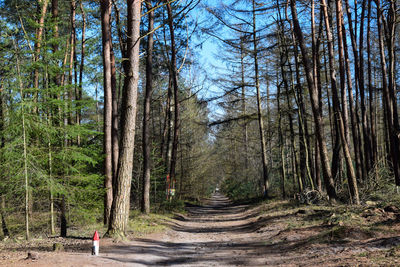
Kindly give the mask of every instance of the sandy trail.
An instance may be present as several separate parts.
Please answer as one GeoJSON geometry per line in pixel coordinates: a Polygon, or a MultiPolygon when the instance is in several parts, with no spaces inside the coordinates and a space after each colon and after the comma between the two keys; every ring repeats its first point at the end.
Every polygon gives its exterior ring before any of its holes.
{"type": "MultiPolygon", "coordinates": [[[[129,242],[113,243],[111,239],[102,239],[100,244],[100,255],[96,257],[90,255],[90,239],[80,253],[74,252],[55,253],[51,252],[41,252],[39,260],[35,261],[20,259],[12,262],[7,261],[7,266],[163,266],[319,266],[380,266],[372,263],[368,257],[359,255],[385,250],[386,242],[390,248],[400,244],[400,237],[376,238],[364,238],[341,242],[333,242],[317,239],[320,233],[332,226],[288,227],[288,223],[301,220],[296,213],[278,214],[280,215],[260,213],[258,208],[245,205],[234,205],[223,195],[216,193],[211,198],[204,201],[203,205],[187,207],[188,212],[187,216],[177,215],[175,219],[168,222],[170,229],[162,233],[153,234],[129,242]]],[[[311,216],[327,216],[322,213],[317,213],[311,216]]],[[[398,264],[397,259],[390,264],[398,264]]]]}
{"type": "MultiPolygon", "coordinates": [[[[248,205],[233,205],[229,199],[220,194],[216,193],[209,199],[205,200],[203,206],[188,206],[188,216],[179,215],[167,224],[172,228],[163,233],[154,234],[128,242],[114,243],[110,240],[101,240],[100,254],[97,258],[87,253],[63,253],[41,252],[38,261],[25,260],[21,259],[10,264],[10,266],[132,266],[263,266],[267,265],[266,256],[261,254],[260,249],[266,244],[256,236],[253,223],[255,216],[247,211],[248,205]]],[[[87,248],[91,246],[88,241],[87,248]]]]}
{"type": "Polygon", "coordinates": [[[106,255],[100,256],[106,259],[122,265],[131,266],[238,266],[260,266],[266,264],[265,255],[261,255],[258,248],[263,246],[264,242],[257,240],[257,235],[253,226],[254,215],[247,212],[247,205],[240,206],[234,205],[223,195],[216,193],[201,206],[188,206],[188,216],[179,216],[171,223],[171,229],[163,234],[153,236],[143,239],[137,239],[135,242],[109,250],[106,255]]]}

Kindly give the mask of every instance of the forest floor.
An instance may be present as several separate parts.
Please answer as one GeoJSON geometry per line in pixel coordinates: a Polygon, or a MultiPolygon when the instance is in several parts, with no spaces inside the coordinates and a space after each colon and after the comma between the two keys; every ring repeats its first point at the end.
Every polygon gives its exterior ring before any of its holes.
{"type": "Polygon", "coordinates": [[[211,198],[204,201],[202,205],[187,205],[187,214],[176,214],[175,218],[165,221],[168,227],[166,230],[150,234],[124,242],[115,243],[110,239],[100,239],[100,256],[90,256],[91,238],[71,238],[64,244],[65,252],[51,252],[51,244],[60,240],[40,240],[22,244],[0,246],[0,266],[178,266],[388,266],[400,266],[400,219],[396,207],[378,208],[372,205],[353,208],[342,206],[299,206],[288,201],[276,201],[259,205],[242,205],[234,204],[220,194],[214,194],[211,198]],[[28,251],[32,251],[38,259],[26,259],[28,251]]]}

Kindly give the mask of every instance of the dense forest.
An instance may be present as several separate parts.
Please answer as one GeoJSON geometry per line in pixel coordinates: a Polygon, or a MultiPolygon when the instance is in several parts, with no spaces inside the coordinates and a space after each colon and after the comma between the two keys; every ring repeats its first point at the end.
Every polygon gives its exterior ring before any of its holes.
{"type": "Polygon", "coordinates": [[[233,0],[228,1],[174,0],[103,0],[97,1],[75,0],[1,0],[0,5],[0,206],[3,237],[24,232],[27,240],[38,229],[52,235],[67,236],[69,227],[102,221],[111,237],[125,237],[130,211],[139,210],[144,213],[161,212],[183,206],[185,201],[195,203],[218,189],[234,200],[294,198],[303,203],[325,199],[331,203],[355,205],[371,200],[399,199],[400,173],[400,138],[398,85],[400,81],[399,57],[400,41],[400,1],[354,0],[289,1],[233,0]]]}

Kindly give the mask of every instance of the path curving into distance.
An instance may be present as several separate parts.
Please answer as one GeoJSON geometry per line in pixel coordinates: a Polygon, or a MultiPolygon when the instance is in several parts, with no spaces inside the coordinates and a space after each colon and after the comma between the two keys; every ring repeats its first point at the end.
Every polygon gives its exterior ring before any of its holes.
{"type": "Polygon", "coordinates": [[[265,243],[257,238],[258,225],[253,212],[248,212],[248,205],[235,205],[226,197],[220,193],[216,193],[209,199],[204,200],[203,205],[187,205],[188,216],[177,215],[176,219],[170,223],[171,229],[162,235],[157,235],[152,238],[137,239],[136,245],[118,246],[118,251],[114,250],[110,251],[108,256],[102,256],[109,260],[128,266],[263,266],[267,265],[266,256],[261,253],[260,248],[265,247],[265,243]]]}

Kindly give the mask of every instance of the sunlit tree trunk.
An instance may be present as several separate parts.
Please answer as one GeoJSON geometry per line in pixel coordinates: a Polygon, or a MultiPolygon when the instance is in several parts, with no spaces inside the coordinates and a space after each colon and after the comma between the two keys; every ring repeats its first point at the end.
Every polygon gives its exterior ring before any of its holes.
{"type": "Polygon", "coordinates": [[[394,144],[393,149],[393,170],[395,174],[395,181],[397,186],[400,186],[400,158],[399,137],[400,133],[399,129],[398,106],[397,99],[396,76],[395,68],[396,58],[395,54],[396,44],[396,27],[399,22],[398,19],[398,9],[396,1],[391,0],[388,8],[386,36],[387,51],[388,57],[388,86],[389,96],[391,103],[393,111],[393,128],[390,134],[394,144]]]}
{"type": "MultiPolygon", "coordinates": [[[[352,131],[356,161],[359,166],[357,169],[357,176],[360,180],[364,180],[367,176],[367,172],[365,166],[365,162],[366,162],[362,147],[362,143],[361,132],[359,126],[359,122],[360,120],[358,114],[358,95],[360,84],[360,62],[359,57],[360,55],[357,44],[356,31],[354,30],[353,23],[352,12],[351,12],[348,0],[344,0],[346,9],[347,18],[349,22],[348,24],[351,43],[354,59],[355,84],[356,94],[355,101],[350,99],[350,105],[354,105],[353,111],[351,115],[352,127],[352,131]]],[[[349,91],[349,98],[354,98],[353,97],[353,93],[349,91]]],[[[355,16],[355,25],[357,25],[357,16],[355,16]]],[[[348,42],[347,41],[344,37],[344,42],[348,42]]],[[[349,75],[347,79],[351,79],[349,75]]]]}
{"type": "Polygon", "coordinates": [[[395,2],[391,1],[388,13],[389,20],[386,20],[382,12],[382,8],[379,0],[376,1],[377,9],[377,19],[379,38],[379,48],[381,65],[383,94],[386,119],[387,132],[390,150],[389,148],[391,159],[391,167],[396,181],[396,185],[400,186],[400,174],[399,163],[400,157],[398,133],[397,99],[395,96],[394,63],[394,41],[396,10],[395,2]],[[386,62],[386,56],[384,42],[384,35],[386,32],[387,53],[389,62],[386,62]],[[387,66],[389,66],[389,71],[387,67],[387,66]]]}
{"type": "MultiPolygon", "coordinates": [[[[27,144],[27,140],[25,114],[25,102],[23,89],[24,87],[21,75],[19,59],[17,55],[16,59],[17,77],[19,85],[19,91],[21,98],[22,127],[23,149],[23,166],[25,194],[25,234],[26,240],[29,240],[30,238],[29,203],[29,180],[28,173],[27,144]]],[[[17,49],[17,45],[14,40],[15,49],[17,49]]]]}
{"type": "Polygon", "coordinates": [[[176,168],[177,154],[179,135],[180,120],[179,99],[179,91],[178,84],[176,56],[175,36],[173,22],[173,17],[172,12],[171,5],[168,1],[167,5],[168,21],[170,31],[171,45],[171,58],[170,67],[173,89],[174,87],[174,132],[172,144],[171,158],[170,169],[170,180],[172,184],[175,180],[176,174],[176,168]]]}
{"type": "MultiPolygon", "coordinates": [[[[49,191],[50,199],[50,230],[52,235],[56,234],[55,233],[55,223],[54,202],[54,198],[52,172],[52,159],[51,144],[49,139],[49,163],[50,185],[49,191]]],[[[59,18],[59,0],[52,0],[51,8],[52,12],[52,19],[54,24],[53,31],[53,36],[55,39],[59,38],[59,32],[58,28],[59,18]]],[[[53,79],[55,86],[59,87],[61,84],[60,74],[56,74],[53,79]]],[[[56,43],[52,45],[53,54],[56,54],[58,50],[58,44],[56,43]]],[[[56,108],[53,108],[51,112],[53,113],[53,117],[56,117],[56,108]]],[[[49,118],[49,124],[52,125],[53,118],[49,118]]],[[[57,98],[57,95],[52,95],[52,97],[57,98]]]]}
{"type": "Polygon", "coordinates": [[[116,78],[116,65],[114,52],[112,44],[111,47],[110,56],[111,62],[111,84],[112,106],[112,126],[111,133],[112,145],[111,143],[112,151],[112,177],[113,183],[116,179],[118,165],[119,151],[119,113],[118,115],[119,109],[119,97],[116,78]]]}
{"type": "Polygon", "coordinates": [[[308,52],[305,43],[303,35],[297,16],[297,11],[295,1],[291,0],[290,2],[294,31],[297,40],[300,47],[303,58],[303,63],[305,71],[307,82],[309,89],[311,104],[314,117],[316,137],[318,138],[323,174],[324,180],[328,195],[334,203],[337,199],[336,192],[330,168],[329,163],[328,153],[323,132],[323,122],[321,117],[318,111],[319,107],[318,102],[319,101],[317,88],[314,85],[312,66],[308,52]]]}
{"type": "MultiPolygon", "coordinates": [[[[72,112],[73,114],[73,95],[74,91],[72,89],[72,84],[75,89],[77,84],[76,74],[75,76],[74,73],[76,69],[76,14],[76,4],[75,0],[71,0],[70,7],[70,21],[71,29],[70,40],[71,48],[70,46],[69,69],[68,79],[70,87],[67,89],[68,99],[66,104],[67,108],[66,114],[69,126],[74,124],[73,117],[72,112]]],[[[72,144],[72,139],[68,142],[72,144]]]]}
{"type": "Polygon", "coordinates": [[[117,178],[114,185],[113,200],[110,219],[108,228],[107,235],[117,237],[124,238],[129,218],[130,202],[130,196],[133,165],[132,163],[134,148],[137,106],[137,99],[139,75],[139,57],[140,35],[141,0],[127,0],[127,7],[128,11],[127,21],[128,27],[127,31],[128,41],[127,53],[128,57],[129,70],[128,75],[125,79],[125,83],[122,101],[121,134],[121,142],[118,165],[117,178]]]}
{"type": "MultiPolygon", "coordinates": [[[[330,25],[328,17],[328,11],[326,1],[322,0],[322,8],[324,15],[326,34],[328,39],[329,61],[330,73],[333,104],[335,120],[337,121],[339,128],[339,132],[342,144],[343,151],[349,176],[348,181],[351,195],[353,200],[355,204],[359,204],[359,199],[357,183],[354,171],[353,165],[347,140],[346,135],[346,130],[347,125],[344,124],[343,116],[343,112],[340,108],[340,104],[338,95],[338,91],[336,85],[336,75],[334,58],[333,41],[330,25]]],[[[339,9],[339,17],[341,10],[341,0],[336,0],[337,5],[337,9],[339,9]]],[[[341,35],[342,33],[341,28],[338,34],[341,35]]],[[[338,39],[342,42],[342,37],[338,39]]],[[[338,25],[341,25],[340,21],[338,25]]],[[[341,50],[343,47],[341,44],[341,50]]]]}
{"type": "Polygon", "coordinates": [[[170,167],[171,151],[171,139],[172,141],[171,134],[172,136],[171,131],[173,127],[172,112],[172,95],[173,97],[172,88],[172,81],[171,74],[169,74],[169,78],[167,92],[167,96],[165,108],[165,115],[163,132],[161,146],[161,154],[163,157],[164,161],[164,165],[166,173],[169,174],[170,167]]]}
{"type": "MultiPolygon", "coordinates": [[[[37,22],[39,26],[38,27],[36,31],[36,36],[34,52],[34,62],[38,62],[39,61],[42,44],[42,40],[44,31],[44,25],[47,12],[47,9],[49,1],[47,0],[38,0],[38,2],[39,8],[38,6],[39,19],[37,22]]],[[[34,71],[34,79],[33,84],[35,92],[34,93],[34,101],[36,105],[35,104],[33,108],[34,114],[38,112],[37,102],[38,102],[39,80],[39,69],[36,67],[34,71]]]]}
{"type": "MultiPolygon", "coordinates": [[[[246,116],[246,94],[245,75],[245,62],[244,64],[245,52],[244,43],[246,39],[243,37],[241,37],[240,44],[240,55],[241,77],[241,87],[242,115],[246,116]]],[[[244,152],[244,156],[245,178],[247,182],[248,176],[248,169],[249,165],[248,160],[248,124],[246,120],[244,120],[243,125],[243,132],[244,152]]]]}
{"type": "Polygon", "coordinates": [[[261,150],[262,161],[263,175],[263,184],[264,196],[268,198],[269,188],[268,170],[267,163],[266,146],[266,142],[264,132],[264,125],[262,115],[262,110],[260,88],[259,73],[258,54],[257,45],[258,41],[257,39],[256,16],[256,4],[254,0],[252,2],[252,13],[253,25],[252,23],[253,30],[252,34],[253,40],[253,51],[255,79],[255,84],[257,95],[257,113],[259,126],[259,130],[261,150]]]}
{"type": "MultiPolygon", "coordinates": [[[[146,69],[146,87],[144,101],[143,131],[142,143],[143,153],[143,185],[142,196],[141,211],[145,213],[150,213],[150,176],[151,172],[150,165],[151,154],[150,131],[150,120],[151,102],[153,87],[153,70],[152,66],[153,62],[153,45],[154,47],[153,33],[152,32],[154,28],[154,11],[150,11],[148,15],[148,31],[149,33],[147,41],[146,69]]],[[[146,6],[148,11],[152,9],[152,5],[150,1],[146,1],[146,6]]]]}
{"type": "Polygon", "coordinates": [[[378,159],[378,146],[376,130],[375,126],[376,122],[375,118],[376,108],[374,104],[374,92],[372,84],[372,70],[371,47],[371,2],[373,1],[368,1],[367,27],[367,50],[368,80],[369,102],[369,110],[371,142],[371,155],[372,161],[370,166],[376,169],[375,165],[378,159]]]}
{"type": "Polygon", "coordinates": [[[295,69],[296,79],[296,83],[294,95],[296,103],[298,107],[297,112],[298,116],[299,138],[300,162],[300,174],[299,178],[301,182],[298,187],[302,190],[306,187],[308,179],[310,185],[313,190],[314,186],[310,169],[309,160],[309,156],[310,152],[309,147],[309,143],[307,139],[308,132],[306,120],[306,110],[304,102],[301,80],[300,67],[298,50],[294,34],[292,34],[292,38],[294,46],[295,69]]]}
{"type": "Polygon", "coordinates": [[[277,90],[277,111],[279,115],[278,116],[278,132],[279,140],[280,160],[281,184],[282,198],[284,199],[286,196],[285,186],[286,176],[285,164],[284,143],[284,138],[282,130],[282,115],[280,98],[281,96],[281,87],[278,80],[277,81],[277,85],[278,83],[277,90]]]}
{"type": "MultiPolygon", "coordinates": [[[[3,130],[4,132],[4,111],[5,107],[3,101],[4,96],[3,93],[4,91],[3,82],[0,78],[0,149],[3,149],[5,145],[5,140],[3,130]]],[[[9,232],[6,221],[6,204],[5,195],[6,193],[3,188],[0,192],[0,202],[1,200],[0,207],[0,212],[1,220],[3,235],[5,237],[9,237],[9,232]]],[[[3,160],[2,156],[1,158],[0,156],[0,160],[3,160]]]]}
{"type": "MultiPolygon", "coordinates": [[[[356,114],[356,111],[354,107],[353,86],[352,79],[350,63],[349,55],[348,51],[347,38],[343,38],[343,46],[345,61],[345,66],[348,95],[349,97],[349,106],[352,135],[354,152],[354,156],[356,172],[356,177],[359,181],[363,176],[362,167],[363,165],[361,159],[362,158],[360,155],[362,151],[358,144],[359,144],[359,139],[356,114]]],[[[342,19],[342,24],[344,29],[344,23],[342,19]]]]}
{"type": "Polygon", "coordinates": [[[110,0],[101,0],[101,13],[102,35],[103,57],[103,66],[104,98],[104,139],[103,143],[104,165],[104,173],[105,177],[104,184],[106,192],[105,194],[104,209],[104,222],[105,224],[109,223],[110,213],[113,198],[112,179],[113,178],[112,171],[112,98],[111,65],[111,31],[110,27],[111,5],[110,0]]]}
{"type": "MultiPolygon", "coordinates": [[[[311,19],[312,41],[312,48],[313,68],[314,82],[314,86],[318,88],[318,93],[320,101],[319,102],[319,107],[320,113],[322,111],[321,90],[320,84],[319,65],[319,45],[320,41],[317,42],[315,24],[315,5],[314,0],[311,0],[311,19]]],[[[315,138],[314,143],[314,181],[318,191],[322,190],[321,184],[320,173],[320,161],[318,149],[319,149],[318,140],[319,139],[315,138]]]]}
{"type": "MultiPolygon", "coordinates": [[[[77,102],[76,121],[77,125],[81,125],[82,113],[82,104],[79,102],[82,101],[83,81],[83,75],[85,63],[85,52],[86,24],[86,14],[83,6],[83,2],[81,0],[80,4],[80,8],[82,15],[82,22],[81,43],[81,56],[80,60],[79,77],[79,82],[77,87],[76,98],[77,102]]],[[[77,143],[79,147],[81,144],[81,137],[79,134],[77,137],[77,143]]]]}
{"type": "Polygon", "coordinates": [[[360,96],[361,114],[361,123],[363,136],[364,146],[363,145],[364,151],[364,163],[366,170],[366,175],[371,169],[372,156],[371,153],[371,144],[370,129],[368,128],[368,124],[366,108],[364,70],[365,72],[364,61],[364,27],[366,4],[367,1],[362,1],[362,6],[360,22],[359,47],[359,78],[358,80],[360,96]]]}

